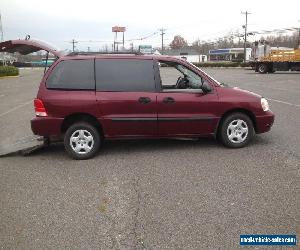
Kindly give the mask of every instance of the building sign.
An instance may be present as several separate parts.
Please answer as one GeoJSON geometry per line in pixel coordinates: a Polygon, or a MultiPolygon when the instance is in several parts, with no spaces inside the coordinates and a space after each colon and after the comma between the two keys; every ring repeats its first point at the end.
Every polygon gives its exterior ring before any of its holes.
{"type": "Polygon", "coordinates": [[[112,32],[125,32],[126,31],[126,27],[125,27],[116,26],[112,27],[112,32]]]}
{"type": "Polygon", "coordinates": [[[139,45],[139,52],[143,53],[144,54],[152,54],[152,45],[139,45]]]}
{"type": "Polygon", "coordinates": [[[218,49],[214,50],[209,50],[209,54],[225,54],[230,52],[230,49],[218,49]]]}

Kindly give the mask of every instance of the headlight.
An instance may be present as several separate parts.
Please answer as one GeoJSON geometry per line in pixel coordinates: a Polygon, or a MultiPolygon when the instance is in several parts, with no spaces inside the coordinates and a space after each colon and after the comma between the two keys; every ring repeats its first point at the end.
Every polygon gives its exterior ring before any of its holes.
{"type": "Polygon", "coordinates": [[[269,106],[268,102],[265,98],[261,98],[261,104],[263,111],[269,111],[269,106]]]}

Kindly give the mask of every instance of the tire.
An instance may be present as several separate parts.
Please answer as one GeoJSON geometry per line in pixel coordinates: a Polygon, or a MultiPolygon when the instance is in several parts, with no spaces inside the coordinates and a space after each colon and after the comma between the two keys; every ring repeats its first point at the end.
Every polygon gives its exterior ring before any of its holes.
{"type": "Polygon", "coordinates": [[[252,138],[254,134],[254,129],[252,121],[246,114],[242,113],[233,113],[225,117],[225,118],[222,122],[219,129],[219,136],[218,136],[223,145],[230,148],[240,148],[245,146],[249,143],[252,138]]]}
{"type": "Polygon", "coordinates": [[[100,147],[101,142],[101,138],[96,128],[88,123],[83,122],[79,122],[74,124],[68,128],[65,134],[64,139],[64,145],[67,152],[73,159],[79,160],[83,160],[91,158],[97,153],[100,147]]]}
{"type": "Polygon", "coordinates": [[[267,72],[268,70],[268,65],[264,63],[260,64],[258,66],[258,72],[263,74],[267,72]]]}

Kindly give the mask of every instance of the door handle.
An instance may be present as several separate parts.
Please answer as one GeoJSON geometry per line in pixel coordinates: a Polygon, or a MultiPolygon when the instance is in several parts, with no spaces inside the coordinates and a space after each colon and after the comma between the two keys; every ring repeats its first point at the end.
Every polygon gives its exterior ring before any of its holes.
{"type": "Polygon", "coordinates": [[[175,99],[171,97],[166,97],[163,99],[163,103],[174,103],[175,101],[175,99]]]}
{"type": "Polygon", "coordinates": [[[148,97],[140,97],[138,100],[139,103],[146,104],[151,102],[151,99],[148,97]]]}

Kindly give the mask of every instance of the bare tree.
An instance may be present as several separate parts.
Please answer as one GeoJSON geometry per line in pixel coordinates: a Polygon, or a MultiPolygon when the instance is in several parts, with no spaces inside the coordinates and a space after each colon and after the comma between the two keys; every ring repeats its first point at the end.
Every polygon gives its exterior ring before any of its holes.
{"type": "Polygon", "coordinates": [[[269,44],[274,47],[288,47],[293,48],[293,47],[297,48],[298,42],[298,32],[295,32],[291,35],[283,35],[273,36],[261,37],[260,40],[263,40],[268,41],[269,44]]]}

